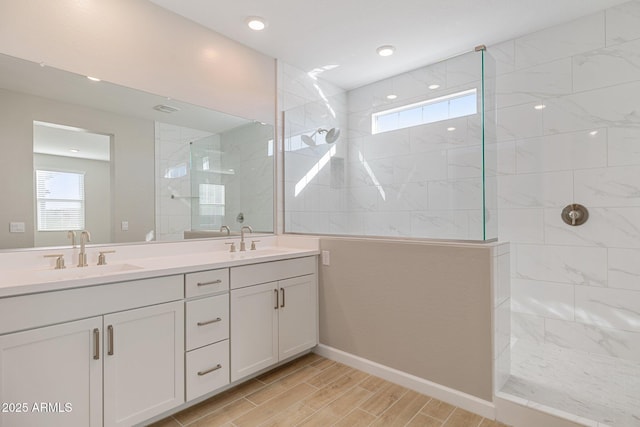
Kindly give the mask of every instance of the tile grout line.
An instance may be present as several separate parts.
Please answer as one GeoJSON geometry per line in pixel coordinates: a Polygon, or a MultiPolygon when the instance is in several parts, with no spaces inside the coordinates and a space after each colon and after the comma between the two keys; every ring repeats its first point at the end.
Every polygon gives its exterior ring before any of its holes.
{"type": "MultiPolygon", "coordinates": [[[[245,399],[255,407],[259,406],[245,398],[249,394],[243,394],[237,398],[218,408],[212,411],[208,412],[202,416],[195,419],[186,424],[181,424],[182,427],[186,427],[195,423],[210,415],[223,409],[237,402],[242,399],[245,399]]],[[[214,395],[211,399],[215,399],[216,397],[220,396],[226,392],[221,393],[218,395],[214,395]]],[[[266,385],[261,386],[256,392],[263,389],[266,385]]],[[[209,399],[205,400],[205,401],[209,400],[209,399]]],[[[228,389],[231,390],[233,389],[228,389]]]]}
{"type": "MultiPolygon", "coordinates": [[[[259,405],[256,405],[248,399],[247,400],[245,395],[245,399],[255,405],[256,406],[250,410],[250,411],[256,408],[258,408],[279,397],[284,393],[285,393],[295,387],[302,384],[305,384],[315,389],[314,393],[322,389],[308,383],[307,381],[302,381],[304,382],[299,382],[293,386],[287,389],[275,396],[259,405]]],[[[258,425],[262,425],[268,422],[274,418],[277,414],[274,413],[273,415],[266,419],[258,425]]],[[[302,400],[298,400],[298,401],[292,403],[288,406],[285,408],[283,408],[283,411],[288,409],[292,407],[294,405],[298,403],[302,402],[302,400]]],[[[313,367],[308,364],[304,365],[299,369],[291,373],[290,375],[294,373],[307,366],[311,367],[313,367]]],[[[283,377],[269,384],[273,384],[289,376],[289,375],[287,375],[283,377]]],[[[324,371],[322,369],[318,374],[318,375],[324,371]]],[[[310,416],[316,413],[318,411],[316,410],[310,416]]],[[[329,383],[331,384],[335,381],[337,381],[337,379],[329,383]]],[[[343,377],[344,375],[340,376],[338,379],[343,377]]],[[[240,417],[244,415],[244,414],[240,416],[240,417]]],[[[307,417],[304,419],[308,418],[310,417],[307,417]]],[[[239,418],[238,416],[236,419],[239,418]]],[[[305,406],[307,406],[306,403],[305,406]]],[[[249,412],[248,410],[247,413],[249,412]]]]}
{"type": "Polygon", "coordinates": [[[388,411],[396,405],[409,391],[410,390],[405,388],[405,391],[401,394],[399,395],[397,400],[391,404],[391,405],[381,412],[378,418],[380,418],[388,411]]]}
{"type": "Polygon", "coordinates": [[[433,398],[429,396],[430,397],[428,401],[418,410],[416,412],[406,424],[405,422],[405,427],[411,423],[422,411],[433,398]]]}
{"type": "MultiPolygon", "coordinates": [[[[371,376],[367,374],[367,376],[341,393],[334,399],[328,402],[320,408],[316,410],[311,414],[299,422],[295,425],[298,425],[314,415],[318,412],[327,407],[332,403],[363,382],[367,378],[371,376]]],[[[329,386],[331,384],[348,375],[349,374],[344,374],[325,386],[329,386]]],[[[317,388],[317,391],[322,390],[324,387],[320,388],[317,388]]],[[[305,383],[313,387],[313,385],[309,384],[305,380],[305,383]]],[[[337,422],[344,417],[341,417],[337,422]]],[[[307,403],[303,405],[308,406],[307,403]]]]}
{"type": "Polygon", "coordinates": [[[445,427],[446,424],[452,416],[457,409],[457,407],[454,407],[454,408],[444,421],[442,422],[442,426],[445,427]]]}

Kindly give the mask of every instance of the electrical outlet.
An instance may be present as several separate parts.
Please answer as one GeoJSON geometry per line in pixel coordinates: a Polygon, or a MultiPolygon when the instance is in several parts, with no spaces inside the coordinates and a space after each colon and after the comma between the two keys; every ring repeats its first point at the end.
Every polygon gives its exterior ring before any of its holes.
{"type": "Polygon", "coordinates": [[[25,231],[25,223],[23,222],[10,222],[10,233],[24,233],[25,231]]]}
{"type": "Polygon", "coordinates": [[[121,224],[121,230],[124,231],[128,231],[129,229],[129,225],[128,221],[122,221],[121,224]]]}

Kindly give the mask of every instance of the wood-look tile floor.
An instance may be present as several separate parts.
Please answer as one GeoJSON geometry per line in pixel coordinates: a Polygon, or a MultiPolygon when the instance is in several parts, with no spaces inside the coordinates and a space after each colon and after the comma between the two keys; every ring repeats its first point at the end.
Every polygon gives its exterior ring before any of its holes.
{"type": "Polygon", "coordinates": [[[328,427],[387,426],[460,427],[505,427],[504,425],[379,378],[311,353],[286,364],[152,425],[154,427],[183,427],[308,426],[328,427]]]}

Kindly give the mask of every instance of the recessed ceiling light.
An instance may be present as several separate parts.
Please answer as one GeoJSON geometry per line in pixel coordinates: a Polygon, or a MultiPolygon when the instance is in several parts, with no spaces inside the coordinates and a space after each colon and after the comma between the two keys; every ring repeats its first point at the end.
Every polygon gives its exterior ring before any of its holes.
{"type": "Polygon", "coordinates": [[[428,86],[429,89],[434,90],[439,88],[441,86],[438,84],[432,84],[428,86]]]}
{"type": "Polygon", "coordinates": [[[251,16],[246,19],[246,23],[249,28],[255,31],[261,31],[265,29],[266,27],[266,22],[263,18],[256,16],[251,16]]]}
{"type": "Polygon", "coordinates": [[[538,110],[542,110],[542,109],[546,108],[546,105],[544,104],[539,104],[534,106],[534,109],[538,110]]]}
{"type": "Polygon", "coordinates": [[[393,55],[395,51],[395,47],[390,45],[384,45],[377,48],[376,51],[379,55],[385,57],[393,55]]]}
{"type": "Polygon", "coordinates": [[[385,97],[389,100],[393,100],[397,98],[397,95],[393,94],[390,94],[385,97]]]}
{"type": "Polygon", "coordinates": [[[102,80],[100,79],[95,77],[89,76],[87,76],[88,79],[95,82],[99,82],[102,80]]]}
{"type": "Polygon", "coordinates": [[[73,153],[77,153],[81,150],[77,149],[73,148],[75,149],[70,149],[69,151],[73,153]]]}
{"type": "Polygon", "coordinates": [[[451,132],[456,130],[456,128],[454,127],[449,127],[448,126],[447,131],[451,132]]]}
{"type": "Polygon", "coordinates": [[[595,130],[588,133],[592,136],[596,136],[599,132],[598,130],[595,130]]]}

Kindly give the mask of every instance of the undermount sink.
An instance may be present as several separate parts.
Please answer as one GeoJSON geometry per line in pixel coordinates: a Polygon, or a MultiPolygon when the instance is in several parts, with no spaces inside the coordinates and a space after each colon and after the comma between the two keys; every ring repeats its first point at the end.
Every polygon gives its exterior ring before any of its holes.
{"type": "Polygon", "coordinates": [[[278,255],[285,254],[291,252],[291,249],[270,248],[259,249],[253,250],[247,250],[243,252],[238,251],[238,252],[229,253],[230,257],[234,259],[241,259],[258,257],[265,256],[278,255]]]}
{"type": "Polygon", "coordinates": [[[62,269],[38,270],[33,272],[39,279],[50,280],[65,280],[102,276],[143,269],[143,267],[131,264],[123,264],[114,264],[100,265],[85,267],[74,267],[62,269]]]}

